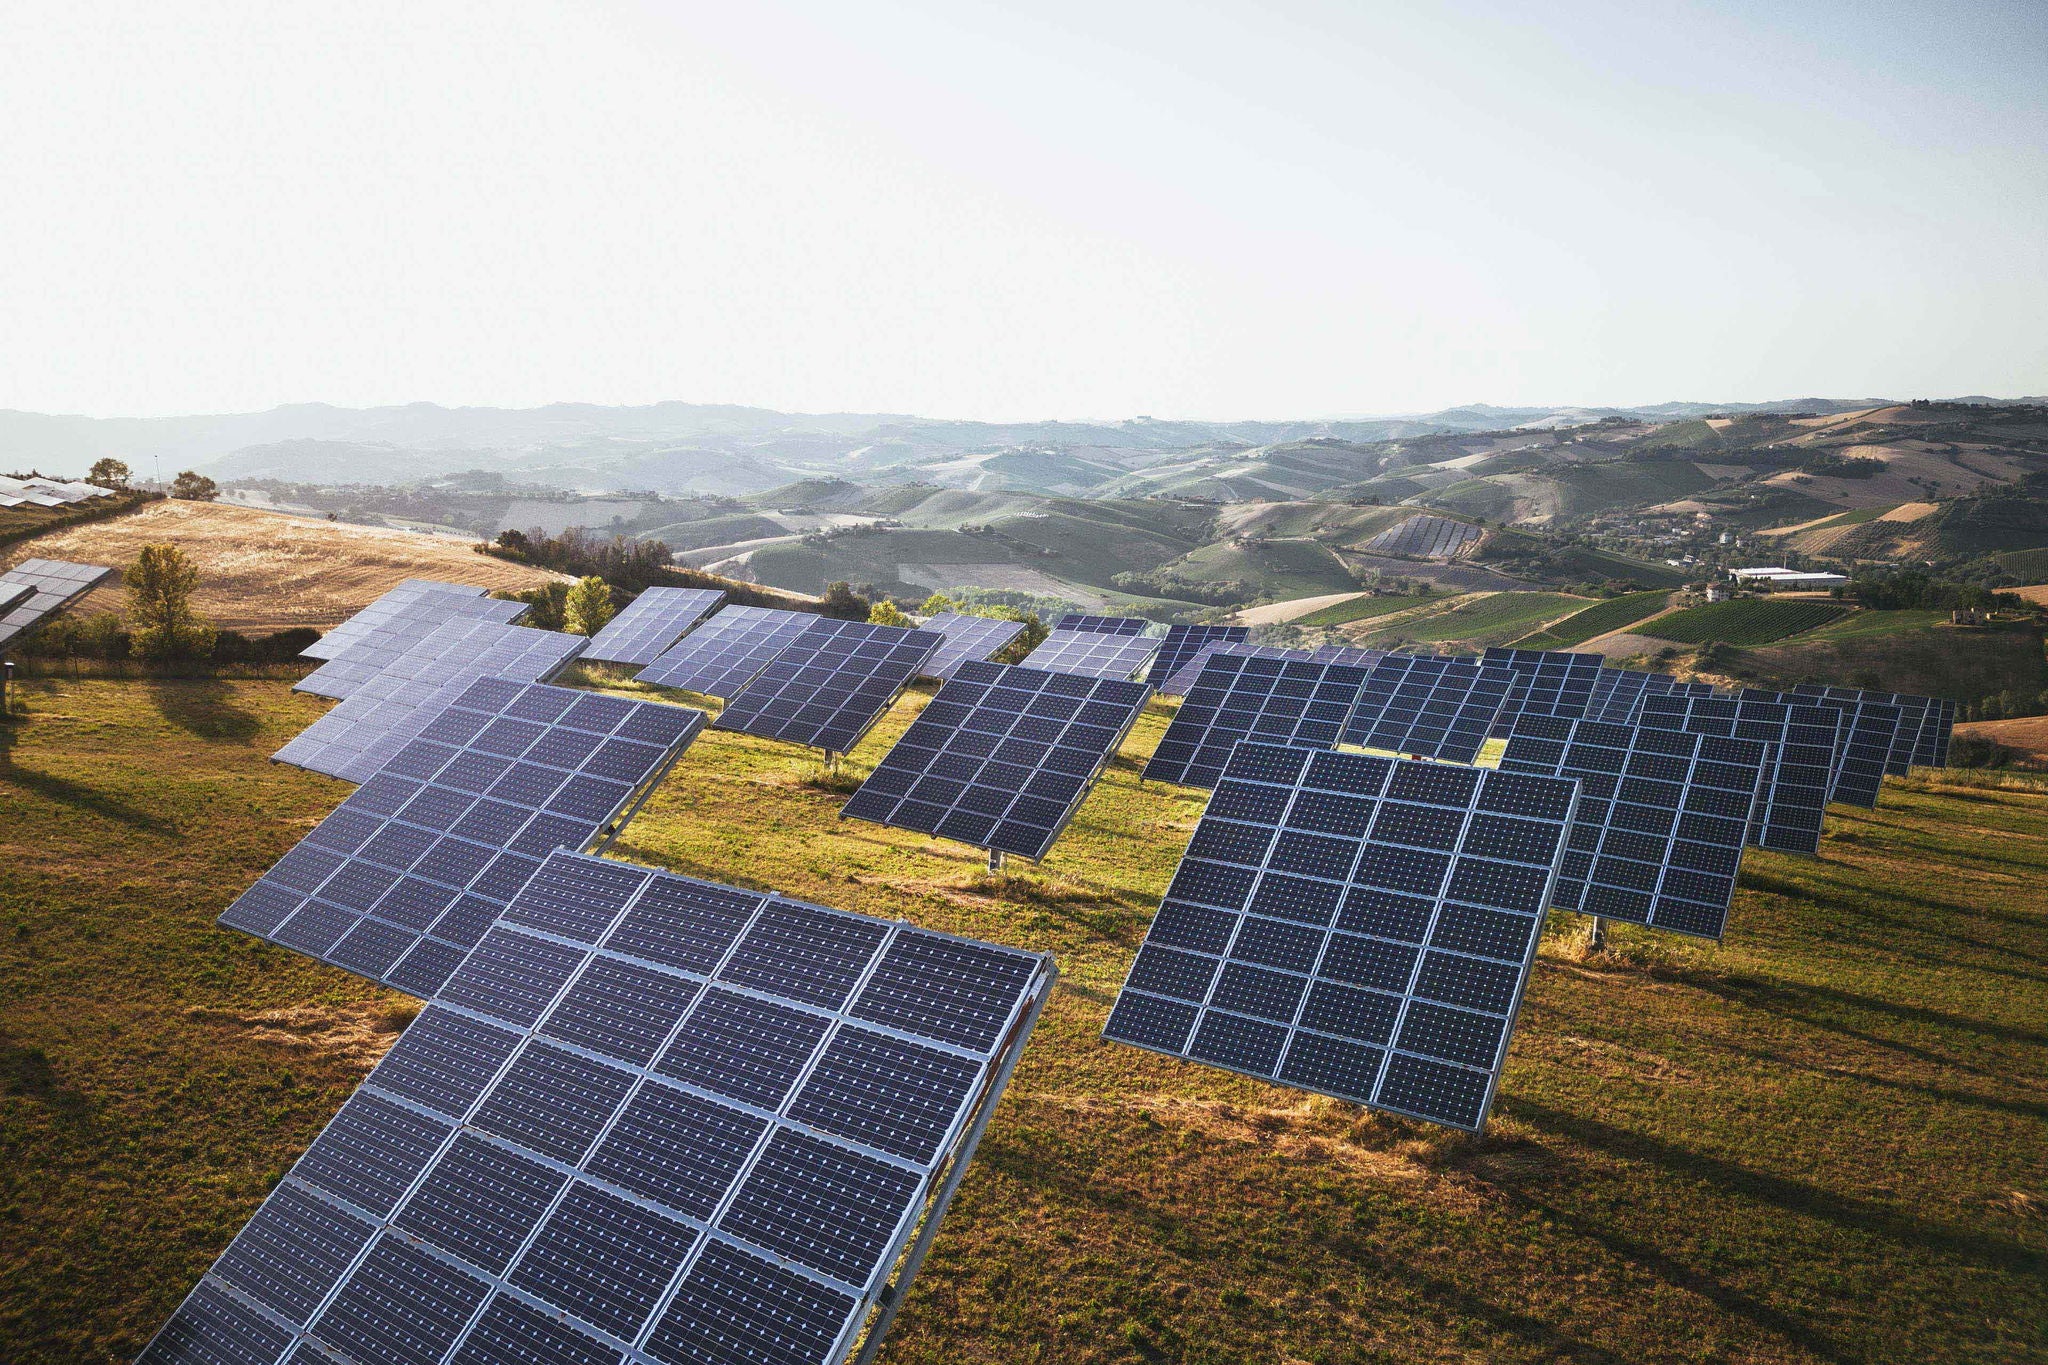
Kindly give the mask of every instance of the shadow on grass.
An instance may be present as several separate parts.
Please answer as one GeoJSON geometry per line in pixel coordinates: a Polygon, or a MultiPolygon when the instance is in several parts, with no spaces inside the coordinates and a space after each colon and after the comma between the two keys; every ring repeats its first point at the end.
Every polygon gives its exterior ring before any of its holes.
{"type": "Polygon", "coordinates": [[[212,740],[247,741],[260,732],[262,724],[257,715],[233,703],[235,691],[217,677],[180,678],[146,677],[142,681],[152,702],[167,721],[200,738],[212,740]]]}
{"type": "Polygon", "coordinates": [[[1759,979],[1680,971],[1671,974],[1692,986],[1733,1003],[1778,1015],[1947,1065],[1958,1065],[1948,1058],[1905,1044],[1864,1033],[1826,1018],[1825,1007],[1863,1011],[1929,1027],[1959,1030],[2029,1045],[2048,1046],[2048,1032],[2017,1027],[1888,1000],[1827,986],[1763,981],[1759,979]]]}
{"type": "Polygon", "coordinates": [[[92,1104],[82,1093],[64,1083],[58,1078],[48,1057],[41,1048],[20,1046],[5,1034],[0,1034],[0,1094],[23,1097],[42,1103],[56,1116],[74,1120],[89,1117],[92,1104]]]}
{"type": "MultiPolygon", "coordinates": [[[[1909,1096],[1918,1096],[1944,1103],[1972,1106],[2024,1117],[2048,1120],[2048,1103],[2023,1100],[2008,1100],[1940,1086],[1901,1080],[1845,1068],[1821,1066],[1770,1050],[1723,1044],[1723,1050],[1753,1061],[1765,1062],[1818,1077],[1874,1086],[1909,1096]]],[[[1973,1069],[1978,1075],[1995,1076],[2003,1073],[1973,1069]]]]}
{"type": "Polygon", "coordinates": [[[18,766],[12,760],[12,726],[0,726],[0,785],[12,784],[56,804],[83,811],[162,837],[175,838],[180,834],[178,827],[120,799],[110,793],[43,772],[18,766]]]}

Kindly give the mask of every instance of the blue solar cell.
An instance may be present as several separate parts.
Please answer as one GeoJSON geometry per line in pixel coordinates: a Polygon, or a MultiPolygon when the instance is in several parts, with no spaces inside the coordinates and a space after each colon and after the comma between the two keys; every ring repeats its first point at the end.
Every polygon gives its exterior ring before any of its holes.
{"type": "Polygon", "coordinates": [[[944,640],[938,633],[818,617],[731,697],[715,724],[720,728],[822,748],[830,752],[848,752],[933,656],[944,640]]]}

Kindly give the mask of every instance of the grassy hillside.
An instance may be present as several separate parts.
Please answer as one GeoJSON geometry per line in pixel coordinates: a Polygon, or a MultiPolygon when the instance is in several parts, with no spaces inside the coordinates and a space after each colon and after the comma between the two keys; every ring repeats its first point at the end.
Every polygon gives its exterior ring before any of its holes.
{"type": "Polygon", "coordinates": [[[1659,619],[1642,628],[1643,634],[1680,643],[1697,644],[1715,640],[1738,646],[1764,644],[1808,630],[1842,616],[1850,609],[1826,602],[1737,599],[1695,607],[1659,619]]]}
{"type": "Polygon", "coordinates": [[[1197,581],[1242,581],[1267,594],[1285,598],[1349,591],[1359,586],[1357,580],[1329,548],[1313,540],[1295,539],[1246,542],[1218,542],[1161,566],[1160,573],[1197,581]]]}
{"type": "MultiPolygon", "coordinates": [[[[1064,977],[887,1345],[885,1362],[1579,1362],[1638,1365],[1724,1360],[1760,1365],[2037,1360],[2048,1309],[2047,1033],[2048,795],[1978,786],[1889,785],[1881,811],[1834,816],[1821,860],[1752,855],[1723,947],[1619,928],[1612,956],[1581,962],[1547,939],[1489,1135],[1476,1141],[1096,1040],[1110,1002],[1201,804],[1198,793],[1134,780],[1168,713],[1155,706],[1042,872],[991,881],[968,849],[836,818],[841,797],[804,785],[809,765],[793,748],[708,732],[630,830],[625,857],[1059,954],[1064,977]]],[[[222,906],[343,796],[343,785],[266,762],[265,754],[321,709],[278,683],[32,684],[26,722],[0,731],[0,965],[0,1207],[7,1211],[0,1358],[63,1365],[130,1359],[413,1012],[411,1001],[211,924],[222,906]]],[[[853,757],[868,763],[903,729],[913,697],[853,757]]]]}
{"type": "Polygon", "coordinates": [[[1443,600],[1441,595],[1382,595],[1357,597],[1298,618],[1296,624],[1313,627],[1335,626],[1382,616],[1443,600]]]}
{"type": "Polygon", "coordinates": [[[1664,609],[1671,595],[1669,590],[1627,594],[1599,602],[1517,642],[1521,646],[1534,649],[1564,649],[1635,624],[1664,609]]]}
{"type": "Polygon", "coordinates": [[[1785,644],[1745,651],[1739,667],[1760,681],[1777,684],[1840,679],[1862,687],[1973,701],[2005,690],[2031,697],[2048,688],[2048,663],[2044,663],[2042,632],[2028,622],[1960,632],[1942,628],[1827,639],[1816,634],[1785,644]]]}
{"type": "Polygon", "coordinates": [[[1501,592],[1469,601],[1446,611],[1389,626],[1386,638],[1428,643],[1457,643],[1476,648],[1504,643],[1529,633],[1531,629],[1567,615],[1585,603],[1586,599],[1555,593],[1525,592],[1501,592]]]}

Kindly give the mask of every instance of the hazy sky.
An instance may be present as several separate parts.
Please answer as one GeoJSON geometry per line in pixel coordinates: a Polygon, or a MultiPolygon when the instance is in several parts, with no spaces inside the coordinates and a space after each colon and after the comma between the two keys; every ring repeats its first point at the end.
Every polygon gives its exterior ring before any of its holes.
{"type": "Polygon", "coordinates": [[[1424,410],[1448,404],[2048,393],[2048,4],[1739,2],[1068,3],[599,1],[0,3],[0,407],[113,415],[257,409],[281,402],[501,404],[684,400],[965,417],[1298,416],[1424,410]]]}

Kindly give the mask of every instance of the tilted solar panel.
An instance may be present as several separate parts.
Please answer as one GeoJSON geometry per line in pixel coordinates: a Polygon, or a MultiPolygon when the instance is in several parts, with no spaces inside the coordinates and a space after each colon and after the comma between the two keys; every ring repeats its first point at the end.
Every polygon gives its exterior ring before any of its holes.
{"type": "Polygon", "coordinates": [[[1075,631],[1123,636],[1143,635],[1148,631],[1153,623],[1141,618],[1130,618],[1074,613],[1067,613],[1054,620],[1049,627],[1053,631],[1075,631]]]}
{"type": "Polygon", "coordinates": [[[657,658],[637,675],[638,681],[729,699],[817,619],[816,614],[737,605],[722,610],[657,658]]]}
{"type": "Polygon", "coordinates": [[[1206,646],[1213,644],[1237,644],[1249,640],[1249,627],[1229,625],[1197,625],[1176,623],[1170,626],[1147,675],[1157,687],[1175,674],[1206,646]]]}
{"type": "Polygon", "coordinates": [[[834,753],[849,752],[940,647],[943,637],[933,632],[819,617],[730,699],[716,721],[716,727],[821,748],[834,753]]]}
{"type": "Polygon", "coordinates": [[[1517,721],[1500,762],[1501,770],[1576,779],[1581,783],[1551,905],[1560,908],[1715,939],[1724,933],[1748,826],[1769,754],[1761,741],[1552,717],[1526,716],[1517,721]]]}
{"type": "Polygon", "coordinates": [[[946,683],[842,809],[842,815],[946,837],[988,849],[1041,859],[1072,816],[1142,710],[1151,690],[1144,684],[1063,674],[970,660],[946,683]]]}
{"type": "Polygon", "coordinates": [[[1161,642],[1157,638],[1054,629],[1024,660],[1025,667],[1109,679],[1132,680],[1154,656],[1161,642]]]}
{"type": "Polygon", "coordinates": [[[1363,547],[1367,552],[1395,554],[1419,558],[1457,558],[1467,551],[1485,534],[1481,529],[1444,518],[1420,514],[1370,538],[1363,547]]]}
{"type": "Polygon", "coordinates": [[[1731,698],[1689,698],[1674,696],[1646,696],[1638,721],[1642,727],[1756,740],[1767,745],[1764,776],[1750,817],[1747,841],[1752,845],[1785,852],[1816,854],[1833,779],[1835,755],[1844,720],[1842,712],[1820,706],[1731,698]]]}
{"type": "Polygon", "coordinates": [[[503,624],[483,618],[457,617],[439,623],[395,660],[356,687],[352,694],[272,755],[276,760],[360,784],[379,771],[387,760],[429,724],[466,683],[488,676],[515,682],[544,681],[580,652],[586,637],[503,624]]]}
{"type": "Polygon", "coordinates": [[[1144,778],[1212,788],[1223,773],[1235,744],[1244,740],[1333,748],[1371,672],[1352,665],[1251,657],[1227,652],[1212,655],[1176,713],[1145,769],[1144,778]]]}
{"type": "Polygon", "coordinates": [[[29,583],[8,581],[0,578],[0,612],[34,595],[36,591],[35,587],[29,583]]]}
{"type": "Polygon", "coordinates": [[[1484,1126],[1539,935],[1578,784],[1556,778],[1249,742],[1239,745],[1199,824],[1112,1010],[1104,1037],[1468,1130],[1484,1126]]]}
{"type": "Polygon", "coordinates": [[[1957,711],[1957,703],[1948,699],[1937,699],[1933,717],[1934,739],[1932,756],[1926,761],[1932,766],[1943,768],[1948,767],[1950,747],[1957,711]]]}
{"type": "Polygon", "coordinates": [[[1495,736],[1506,736],[1517,718],[1526,713],[1576,719],[1585,716],[1604,668],[1604,658],[1597,654],[1495,647],[1484,650],[1481,663],[1511,669],[1519,680],[1492,731],[1495,736]]]}
{"type": "Polygon", "coordinates": [[[614,837],[705,724],[703,711],[549,686],[488,679],[467,683],[441,714],[229,907],[220,922],[416,995],[430,997],[551,851],[595,849],[614,837]]]}
{"type": "Polygon", "coordinates": [[[723,590],[655,586],[644,589],[626,608],[594,635],[581,657],[592,661],[644,666],[651,663],[726,599],[723,590]]]}
{"type": "Polygon", "coordinates": [[[1507,669],[1427,656],[1391,654],[1373,667],[1345,726],[1340,742],[1410,755],[1470,763],[1476,758],[1517,680],[1507,669]]]}
{"type": "MultiPolygon", "coordinates": [[[[1201,645],[1184,664],[1155,687],[1161,695],[1184,696],[1192,686],[1209,659],[1220,653],[1259,658],[1348,664],[1369,669],[1387,656],[1387,651],[1325,645],[1306,650],[1227,642],[1201,645]]],[[[1151,674],[1157,676],[1161,670],[1155,667],[1151,674]]]]}
{"type": "Polygon", "coordinates": [[[28,592],[0,609],[0,644],[4,644],[31,631],[49,617],[83,597],[114,571],[107,567],[39,558],[29,558],[0,574],[0,584],[27,588],[28,592]]]}
{"type": "Polygon", "coordinates": [[[551,856],[259,1209],[143,1354],[144,1365],[276,1365],[303,1339],[292,1365],[333,1360],[424,1365],[821,1364],[843,1360],[857,1337],[885,1332],[1056,977],[1050,958],[625,864],[559,853],[551,856]]]}
{"type": "Polygon", "coordinates": [[[360,610],[301,652],[301,657],[328,659],[337,657],[352,645],[422,601],[438,595],[474,599],[484,597],[486,590],[480,587],[425,579],[407,579],[360,610]]]}
{"type": "Polygon", "coordinates": [[[943,637],[943,643],[922,670],[924,676],[945,680],[953,677],[960,664],[972,660],[988,660],[1007,646],[1027,628],[1023,622],[967,614],[941,613],[927,620],[918,628],[938,633],[943,637]]]}
{"type": "Polygon", "coordinates": [[[337,652],[330,652],[321,666],[293,685],[295,690],[344,701],[400,660],[422,641],[435,637],[448,621],[472,620],[511,625],[531,610],[527,603],[442,591],[422,592],[384,614],[377,623],[354,632],[349,643],[337,652]]]}
{"type": "Polygon", "coordinates": [[[1885,773],[1904,777],[1923,754],[1933,752],[1939,747],[1940,704],[1929,697],[1814,684],[1801,684],[1792,689],[1792,697],[1802,700],[1816,699],[1843,702],[1868,701],[1897,707],[1901,713],[1886,762],[1885,773]],[[1922,737],[1931,727],[1936,736],[1923,745],[1922,737]]]}
{"type": "Polygon", "coordinates": [[[1845,720],[1838,735],[1829,800],[1869,809],[1877,806],[1888,756],[1896,743],[1898,726],[1904,714],[1901,708],[1874,700],[1878,694],[1856,693],[1854,697],[1812,696],[1746,688],[1737,695],[1743,700],[1780,702],[1798,705],[1812,704],[1842,712],[1845,720]]]}

